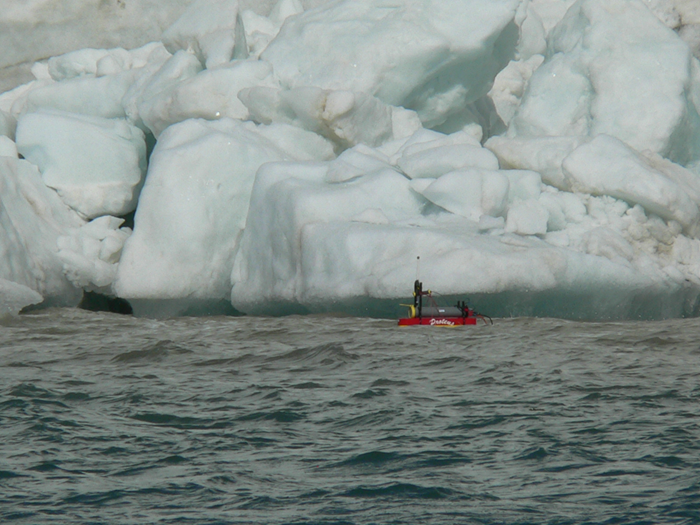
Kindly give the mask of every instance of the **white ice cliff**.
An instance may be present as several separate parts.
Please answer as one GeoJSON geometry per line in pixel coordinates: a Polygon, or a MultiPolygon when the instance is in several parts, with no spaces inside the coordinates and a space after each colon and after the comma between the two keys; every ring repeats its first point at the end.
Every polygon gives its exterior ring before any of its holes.
{"type": "Polygon", "coordinates": [[[46,19],[53,0],[33,0],[23,12],[19,0],[9,0],[10,8],[0,15],[0,44],[6,39],[0,81],[26,61],[34,79],[0,95],[0,315],[31,305],[77,305],[85,290],[125,299],[142,315],[239,312],[265,314],[341,311],[364,315],[395,316],[397,303],[410,296],[420,256],[420,279],[449,299],[468,297],[477,309],[492,315],[540,315],[593,319],[659,318],[700,314],[700,7],[692,0],[422,0],[136,1],[114,13],[107,8],[98,16],[88,1],[75,0],[60,21],[46,19]],[[81,16],[116,29],[101,40],[92,28],[87,41],[78,39],[81,16]],[[167,4],[149,30],[142,29],[143,14],[167,4]]]}
{"type": "Polygon", "coordinates": [[[144,178],[146,166],[146,148],[143,131],[122,120],[108,119],[55,111],[39,110],[19,117],[16,133],[17,150],[24,158],[38,167],[47,186],[54,189],[66,204],[87,218],[93,218],[108,215],[125,215],[136,208],[138,190],[144,178]]]}
{"type": "Polygon", "coordinates": [[[325,139],[313,133],[283,124],[260,125],[227,118],[215,121],[191,119],[169,127],[160,137],[152,155],[148,178],[141,194],[135,220],[138,226],[125,247],[114,287],[116,294],[135,303],[141,300],[158,299],[163,309],[169,304],[178,305],[187,301],[198,303],[230,299],[230,276],[239,238],[246,224],[251,193],[257,170],[264,164],[276,161],[323,161],[333,157],[333,148],[325,139]]]}

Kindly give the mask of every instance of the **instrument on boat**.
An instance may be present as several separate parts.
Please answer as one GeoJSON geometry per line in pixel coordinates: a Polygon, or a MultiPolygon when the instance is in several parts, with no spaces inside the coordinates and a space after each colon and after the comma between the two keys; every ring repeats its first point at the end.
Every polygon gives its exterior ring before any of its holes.
{"type": "Polygon", "coordinates": [[[414,305],[401,305],[409,307],[408,316],[404,318],[400,318],[398,322],[398,326],[413,326],[417,325],[436,326],[443,326],[450,327],[468,325],[476,325],[479,318],[486,324],[493,323],[490,317],[480,314],[469,308],[465,301],[458,301],[456,306],[438,306],[431,291],[424,291],[422,282],[416,279],[414,286],[414,305]],[[430,304],[424,306],[424,297],[430,304]]]}

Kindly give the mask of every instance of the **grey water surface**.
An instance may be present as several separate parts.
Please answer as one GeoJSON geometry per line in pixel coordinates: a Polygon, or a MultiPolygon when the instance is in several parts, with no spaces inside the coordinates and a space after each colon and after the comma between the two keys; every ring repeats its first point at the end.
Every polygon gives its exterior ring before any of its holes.
{"type": "Polygon", "coordinates": [[[446,328],[398,328],[394,321],[329,316],[184,318],[153,320],[70,309],[51,309],[4,320],[0,326],[0,523],[27,524],[80,523],[129,524],[174,523],[467,524],[700,523],[700,319],[649,322],[587,323],[547,319],[497,319],[493,326],[446,328]]]}

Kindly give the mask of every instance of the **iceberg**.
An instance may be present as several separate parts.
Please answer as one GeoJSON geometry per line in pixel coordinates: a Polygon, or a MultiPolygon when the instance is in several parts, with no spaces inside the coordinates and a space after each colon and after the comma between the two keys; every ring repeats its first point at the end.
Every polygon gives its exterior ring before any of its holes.
{"type": "MultiPolygon", "coordinates": [[[[168,8],[170,20],[149,43],[130,34],[102,45],[57,46],[53,58],[30,53],[32,80],[0,94],[0,252],[0,312],[13,314],[30,304],[77,305],[83,292],[129,300],[136,315],[185,315],[207,313],[279,314],[340,311],[363,315],[395,316],[397,304],[410,297],[420,256],[420,279],[450,300],[469,296],[472,306],[493,316],[536,315],[588,319],[656,318],[700,315],[700,11],[684,0],[272,0],[181,1],[168,8]]],[[[139,0],[132,16],[158,1],[139,0]]]]}
{"type": "MultiPolygon", "coordinates": [[[[378,171],[340,184],[325,183],[325,165],[310,170],[308,166],[277,163],[263,166],[255,181],[248,221],[234,265],[232,299],[235,308],[250,313],[294,313],[348,311],[356,314],[390,316],[396,314],[396,299],[405,297],[416,272],[416,257],[421,257],[421,278],[450,297],[469,294],[475,306],[488,309],[498,315],[551,315],[566,304],[560,315],[586,318],[617,317],[620,312],[644,315],[681,315],[686,291],[682,277],[663,272],[642,255],[637,261],[628,243],[611,231],[598,245],[600,234],[578,240],[591,244],[580,250],[562,249],[542,238],[504,232],[502,222],[494,221],[487,234],[474,222],[445,213],[425,213],[426,203],[411,191],[410,184],[394,171],[378,171]],[[647,310],[636,303],[643,297],[647,310]]],[[[521,215],[537,216],[539,210],[521,215]]],[[[604,210],[609,203],[598,203],[604,210]]]]}

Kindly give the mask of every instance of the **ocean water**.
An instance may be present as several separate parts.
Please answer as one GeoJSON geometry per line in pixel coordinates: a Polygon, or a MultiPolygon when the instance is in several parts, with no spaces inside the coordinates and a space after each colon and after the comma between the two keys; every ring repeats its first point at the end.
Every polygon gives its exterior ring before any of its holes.
{"type": "Polygon", "coordinates": [[[446,328],[397,328],[394,321],[324,316],[269,318],[212,317],[153,320],[70,309],[52,309],[3,320],[0,329],[0,522],[16,524],[286,523],[345,524],[467,524],[700,523],[700,319],[654,322],[584,323],[547,319],[496,319],[493,326],[446,328]]]}

